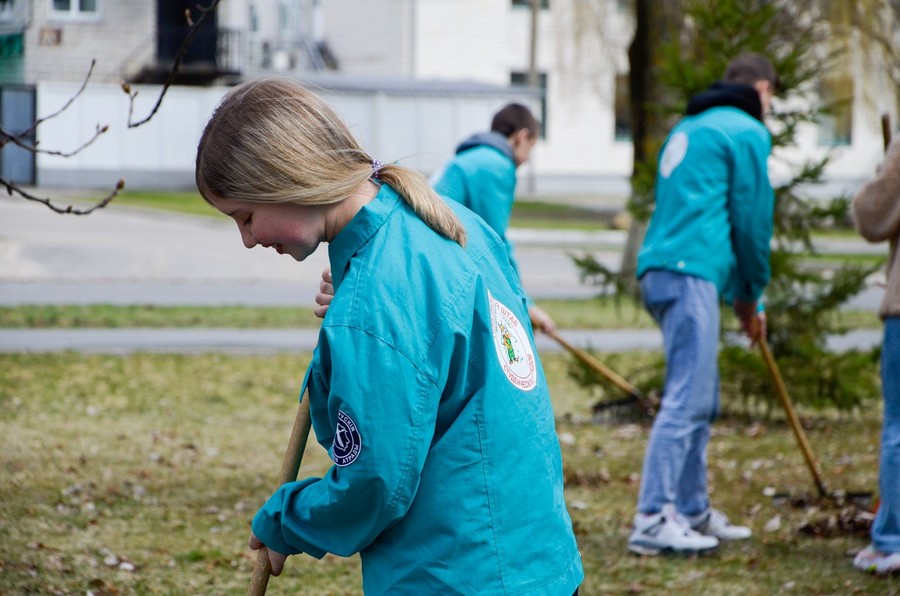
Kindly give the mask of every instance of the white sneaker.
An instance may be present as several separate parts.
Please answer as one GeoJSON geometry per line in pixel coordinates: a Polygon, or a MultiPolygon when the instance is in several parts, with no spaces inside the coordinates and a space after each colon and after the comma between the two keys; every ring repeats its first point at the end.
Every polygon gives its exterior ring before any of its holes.
{"type": "Polygon", "coordinates": [[[856,569],[863,571],[880,575],[894,574],[900,572],[900,553],[896,552],[892,553],[886,553],[880,552],[874,549],[873,545],[869,545],[858,553],[854,559],[853,564],[856,569]]]}
{"type": "Polygon", "coordinates": [[[685,516],[692,529],[706,536],[712,536],[724,541],[740,540],[749,539],[752,535],[752,530],[748,527],[742,526],[738,526],[731,524],[726,515],[717,509],[711,507],[706,511],[695,516],[685,516]]]}
{"type": "Polygon", "coordinates": [[[677,514],[673,504],[666,504],[660,513],[648,515],[637,514],[634,519],[634,528],[628,540],[628,551],[642,555],[656,555],[662,552],[672,552],[688,554],[694,554],[715,549],[719,543],[717,538],[710,536],[705,536],[691,529],[685,518],[677,514]]]}

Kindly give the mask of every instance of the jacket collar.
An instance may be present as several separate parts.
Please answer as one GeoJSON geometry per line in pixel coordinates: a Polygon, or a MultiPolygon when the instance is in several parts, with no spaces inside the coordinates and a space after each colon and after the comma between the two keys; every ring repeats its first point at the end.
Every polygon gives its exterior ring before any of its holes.
{"type": "Polygon", "coordinates": [[[397,208],[402,200],[398,194],[388,185],[382,184],[380,190],[373,200],[366,204],[330,242],[328,250],[332,274],[333,284],[336,291],[343,279],[351,259],[375,234],[397,208]]]}

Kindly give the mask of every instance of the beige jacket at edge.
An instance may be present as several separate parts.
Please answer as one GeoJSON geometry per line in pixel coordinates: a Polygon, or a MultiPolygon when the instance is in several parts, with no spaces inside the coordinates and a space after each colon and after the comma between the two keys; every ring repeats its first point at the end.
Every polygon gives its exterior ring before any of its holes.
{"type": "Polygon", "coordinates": [[[861,188],[854,198],[852,204],[854,217],[858,231],[863,237],[871,242],[889,241],[890,249],[887,265],[887,281],[886,292],[879,311],[881,318],[900,316],[900,261],[897,254],[900,237],[900,135],[897,135],[889,146],[883,167],[876,178],[861,188]]]}

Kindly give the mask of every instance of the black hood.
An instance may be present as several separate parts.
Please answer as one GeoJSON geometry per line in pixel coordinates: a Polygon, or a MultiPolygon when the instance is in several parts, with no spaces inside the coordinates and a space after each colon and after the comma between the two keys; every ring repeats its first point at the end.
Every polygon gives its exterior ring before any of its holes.
{"type": "Polygon", "coordinates": [[[745,112],[758,120],[762,122],[762,107],[758,93],[751,85],[718,81],[712,85],[705,91],[694,96],[687,105],[686,115],[695,115],[714,107],[727,106],[735,107],[745,112]]]}

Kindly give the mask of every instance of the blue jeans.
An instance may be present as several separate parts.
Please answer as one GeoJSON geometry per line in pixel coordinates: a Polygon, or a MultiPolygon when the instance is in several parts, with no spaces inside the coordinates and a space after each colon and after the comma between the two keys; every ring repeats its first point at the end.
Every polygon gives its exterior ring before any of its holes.
{"type": "Polygon", "coordinates": [[[900,316],[885,319],[881,363],[882,388],[884,407],[880,456],[879,481],[880,505],[872,527],[871,533],[873,545],[877,550],[885,552],[900,552],[900,316]]]}
{"type": "Polygon", "coordinates": [[[719,378],[717,361],[720,323],[719,298],[714,283],[696,277],[665,271],[649,271],[641,277],[642,296],[646,308],[662,330],[666,363],[665,385],[660,410],[653,424],[644,461],[637,509],[642,514],[658,513],[665,504],[673,503],[680,514],[697,515],[709,507],[706,451],[712,421],[717,417],[719,406],[719,378]]]}

